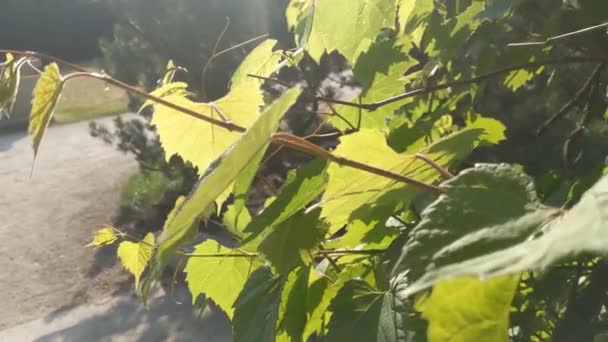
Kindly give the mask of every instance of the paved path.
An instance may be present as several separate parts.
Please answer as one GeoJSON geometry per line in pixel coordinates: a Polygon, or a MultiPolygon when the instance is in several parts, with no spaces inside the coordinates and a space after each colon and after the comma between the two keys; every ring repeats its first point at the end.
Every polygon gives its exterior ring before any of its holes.
{"type": "MultiPolygon", "coordinates": [[[[115,257],[110,249],[100,253],[84,247],[99,226],[111,222],[116,209],[120,186],[137,167],[132,158],[89,136],[87,123],[50,127],[39,151],[32,179],[30,175],[33,156],[30,139],[24,133],[0,135],[0,260],[4,261],[0,275],[0,341],[90,341],[94,340],[133,341],[187,340],[184,335],[212,336],[215,328],[203,334],[198,330],[206,325],[192,318],[190,305],[178,305],[164,297],[157,298],[150,311],[144,312],[138,299],[128,295],[133,280],[115,264],[115,257]]],[[[223,327],[224,337],[229,330],[222,316],[214,315],[205,321],[221,320],[212,327],[223,327]]],[[[111,124],[111,119],[102,119],[107,124],[111,124]]],[[[201,338],[208,341],[223,340],[201,338]]]]}

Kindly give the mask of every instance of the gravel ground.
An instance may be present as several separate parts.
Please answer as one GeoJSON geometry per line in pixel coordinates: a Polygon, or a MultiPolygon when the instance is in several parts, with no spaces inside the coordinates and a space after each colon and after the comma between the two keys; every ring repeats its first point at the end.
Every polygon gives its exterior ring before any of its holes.
{"type": "Polygon", "coordinates": [[[4,263],[0,276],[0,301],[3,305],[0,315],[0,330],[33,319],[53,310],[62,310],[93,299],[100,299],[117,289],[119,284],[126,283],[126,275],[117,267],[103,267],[115,260],[107,253],[99,253],[83,246],[90,240],[92,234],[100,225],[111,222],[116,209],[120,186],[137,167],[133,159],[89,136],[87,122],[75,124],[51,127],[45,137],[34,164],[30,139],[24,132],[0,135],[0,258],[4,263]],[[33,164],[35,168],[30,179],[33,164]]]}
{"type": "MultiPolygon", "coordinates": [[[[195,341],[222,342],[231,340],[230,325],[224,314],[216,309],[206,309],[201,318],[194,314],[187,291],[181,287],[168,295],[163,288],[157,288],[147,310],[133,293],[133,281],[117,262],[113,249],[96,250],[84,247],[90,240],[94,231],[104,224],[111,223],[115,212],[121,186],[137,167],[134,160],[88,135],[88,122],[68,125],[59,125],[50,127],[39,151],[31,179],[30,174],[33,163],[33,155],[30,138],[24,133],[0,134],[0,260],[5,261],[0,274],[0,342],[27,341],[195,341]]],[[[111,118],[99,120],[111,127],[111,118]]]]}

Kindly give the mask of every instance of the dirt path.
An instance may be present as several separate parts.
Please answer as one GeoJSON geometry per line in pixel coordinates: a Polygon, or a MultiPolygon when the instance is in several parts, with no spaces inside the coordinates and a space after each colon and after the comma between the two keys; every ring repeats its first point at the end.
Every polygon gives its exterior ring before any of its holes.
{"type": "MultiPolygon", "coordinates": [[[[104,263],[113,262],[113,258],[106,254],[96,254],[94,250],[82,247],[90,240],[93,231],[104,223],[110,223],[115,212],[120,186],[136,168],[136,164],[129,156],[122,154],[100,141],[89,136],[87,123],[51,127],[44,140],[35,163],[34,175],[30,180],[33,154],[30,139],[24,133],[0,135],[0,255],[3,265],[0,275],[0,302],[3,308],[0,312],[0,330],[54,312],[60,312],[88,301],[105,299],[127,279],[118,266],[102,267],[104,263]]],[[[103,119],[107,124],[111,119],[103,119]]]]}

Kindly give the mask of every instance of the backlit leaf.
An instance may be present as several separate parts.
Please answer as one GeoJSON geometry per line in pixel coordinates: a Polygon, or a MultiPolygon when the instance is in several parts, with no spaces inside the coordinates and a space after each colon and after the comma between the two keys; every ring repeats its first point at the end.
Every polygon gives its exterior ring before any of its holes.
{"type": "Polygon", "coordinates": [[[16,61],[12,55],[13,54],[6,54],[5,62],[0,64],[0,120],[5,112],[7,116],[8,116],[12,110],[19,88],[20,78],[20,73],[19,66],[23,60],[16,61]]]}
{"type": "Polygon", "coordinates": [[[441,282],[434,287],[431,295],[416,305],[417,309],[422,312],[423,317],[429,321],[428,336],[428,342],[442,342],[446,341],[461,342],[477,341],[492,342],[503,342],[509,340],[508,330],[509,326],[509,313],[516,287],[519,281],[519,277],[515,276],[497,278],[486,281],[481,281],[474,278],[463,278],[441,282]]]}
{"type": "Polygon", "coordinates": [[[246,240],[249,241],[256,237],[262,232],[280,224],[299,211],[318,197],[324,191],[327,180],[327,162],[320,160],[314,160],[295,170],[290,171],[286,181],[279,191],[275,200],[259,215],[254,218],[244,231],[251,234],[246,240]]]}
{"type": "MultiPolygon", "coordinates": [[[[262,81],[246,75],[253,74],[261,76],[269,76],[278,63],[280,55],[272,51],[276,41],[267,40],[254,49],[245,59],[232,77],[230,91],[223,97],[211,103],[197,103],[187,98],[181,89],[173,83],[160,88],[157,92],[168,93],[169,87],[174,87],[169,95],[162,97],[167,101],[216,119],[226,120],[243,127],[250,127],[260,115],[260,107],[264,104],[263,97],[260,87],[262,81]]],[[[179,112],[166,106],[154,104],[155,112],[151,123],[156,126],[167,159],[176,154],[191,162],[198,167],[200,174],[230,146],[239,139],[242,133],[231,131],[179,112]]]]}
{"type": "Polygon", "coordinates": [[[302,266],[310,263],[315,249],[322,240],[326,232],[321,221],[318,220],[319,214],[319,209],[306,214],[301,212],[293,216],[279,224],[271,228],[261,241],[258,250],[268,258],[272,265],[281,274],[286,274],[297,266],[302,266]]]}
{"type": "Polygon", "coordinates": [[[337,49],[353,66],[360,55],[365,52],[380,33],[382,28],[394,28],[396,10],[395,5],[395,0],[317,0],[312,29],[306,49],[317,62],[325,51],[330,52],[337,49]],[[338,22],[341,29],[335,29],[338,22]]]}
{"type": "MultiPolygon", "coordinates": [[[[331,164],[328,170],[330,179],[320,204],[323,208],[321,217],[326,219],[330,224],[329,234],[334,233],[345,224],[361,218],[380,207],[384,207],[396,210],[400,206],[410,202],[420,190],[409,185],[397,182],[391,179],[359,170],[340,166],[336,164],[331,164]]],[[[398,154],[387,145],[384,135],[376,131],[366,130],[341,138],[341,143],[335,151],[336,155],[345,157],[399,174],[407,176],[426,183],[432,183],[439,179],[440,175],[434,168],[410,154],[398,154]]],[[[481,128],[472,128],[456,132],[421,150],[407,152],[422,153],[442,167],[446,168],[463,159],[477,146],[481,143],[481,137],[485,134],[485,130],[481,128]]]]}
{"type": "Polygon", "coordinates": [[[194,256],[189,258],[184,270],[186,274],[186,280],[194,303],[201,294],[214,301],[221,309],[225,311],[229,318],[232,318],[234,314],[233,304],[250,275],[261,263],[254,258],[240,257],[204,257],[204,255],[210,256],[216,254],[230,255],[231,254],[242,254],[242,252],[234,250],[224,247],[212,240],[208,240],[196,246],[193,254],[201,256],[194,256]]]}
{"type": "Polygon", "coordinates": [[[113,243],[117,240],[117,236],[115,232],[114,228],[108,226],[95,232],[93,240],[88,244],[87,243],[86,247],[98,247],[107,245],[111,245],[113,243]]]}
{"type": "Polygon", "coordinates": [[[155,244],[153,233],[148,233],[142,241],[137,243],[126,241],[121,242],[117,250],[117,254],[122,264],[128,271],[134,275],[135,279],[135,289],[139,288],[139,281],[142,274],[148,264],[153,252],[155,244]]]}
{"type": "Polygon", "coordinates": [[[286,92],[269,107],[246,133],[242,135],[241,139],[223,155],[198,183],[188,197],[179,207],[170,221],[166,222],[163,232],[159,239],[159,246],[156,255],[151,279],[160,277],[165,267],[168,257],[183,243],[192,237],[196,230],[195,223],[214,211],[214,202],[236,178],[242,171],[259,152],[267,147],[270,136],[277,130],[280,119],[283,115],[295,102],[301,91],[295,88],[286,92]]]}
{"type": "Polygon", "coordinates": [[[32,106],[29,122],[28,131],[33,137],[33,143],[34,155],[36,156],[41,142],[43,138],[47,128],[50,123],[57,103],[60,97],[63,86],[63,81],[58,68],[57,64],[53,63],[46,66],[37,83],[33,91],[32,106]]]}

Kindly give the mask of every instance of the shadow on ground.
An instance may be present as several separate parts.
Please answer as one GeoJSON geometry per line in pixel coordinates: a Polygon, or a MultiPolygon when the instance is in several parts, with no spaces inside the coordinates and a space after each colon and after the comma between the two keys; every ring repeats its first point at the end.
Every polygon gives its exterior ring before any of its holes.
{"type": "Polygon", "coordinates": [[[231,341],[230,323],[222,311],[214,307],[207,308],[199,318],[191,305],[185,288],[177,289],[174,297],[159,288],[151,298],[148,309],[145,309],[139,298],[133,295],[124,294],[100,304],[88,304],[54,311],[44,318],[0,332],[0,340],[13,341],[34,341],[38,342],[77,341],[197,341],[217,342],[231,341]],[[176,304],[176,295],[184,304],[176,304]]]}

